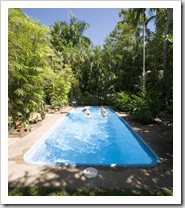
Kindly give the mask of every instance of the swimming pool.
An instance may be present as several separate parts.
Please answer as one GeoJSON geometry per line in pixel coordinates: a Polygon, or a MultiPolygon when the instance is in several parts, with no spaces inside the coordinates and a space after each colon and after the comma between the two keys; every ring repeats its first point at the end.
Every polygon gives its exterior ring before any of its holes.
{"type": "Polygon", "coordinates": [[[31,164],[56,165],[72,166],[76,165],[93,166],[118,166],[126,167],[130,166],[139,167],[154,166],[159,163],[159,158],[155,153],[134,130],[130,127],[126,121],[119,116],[110,108],[106,108],[108,115],[103,117],[101,113],[100,107],[96,106],[95,107],[89,106],[87,109],[91,116],[86,117],[86,113],[82,112],[83,108],[79,107],[74,109],[61,119],[37,142],[25,154],[23,158],[26,163],[31,164]]]}

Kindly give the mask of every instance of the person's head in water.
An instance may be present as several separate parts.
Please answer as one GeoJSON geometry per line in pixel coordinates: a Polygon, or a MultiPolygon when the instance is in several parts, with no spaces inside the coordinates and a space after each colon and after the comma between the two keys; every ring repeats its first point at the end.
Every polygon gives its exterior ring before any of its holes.
{"type": "Polygon", "coordinates": [[[90,113],[87,113],[86,116],[89,117],[91,116],[90,113]]]}

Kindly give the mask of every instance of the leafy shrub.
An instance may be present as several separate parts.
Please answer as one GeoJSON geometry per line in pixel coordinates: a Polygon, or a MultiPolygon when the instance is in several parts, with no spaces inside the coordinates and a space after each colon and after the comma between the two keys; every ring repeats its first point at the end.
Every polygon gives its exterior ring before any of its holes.
{"type": "Polygon", "coordinates": [[[142,123],[148,123],[154,120],[159,112],[160,108],[159,96],[158,92],[154,91],[155,90],[151,90],[149,91],[142,91],[138,93],[135,95],[129,95],[129,94],[125,92],[121,92],[117,93],[116,97],[114,98],[114,102],[115,106],[119,108],[119,109],[130,113],[142,123]]]}
{"type": "Polygon", "coordinates": [[[78,104],[81,105],[90,105],[88,106],[102,105],[104,104],[104,100],[101,98],[97,96],[89,94],[88,92],[83,92],[79,98],[78,96],[78,104]]]}
{"type": "Polygon", "coordinates": [[[139,121],[143,123],[148,123],[154,120],[159,112],[160,107],[159,103],[158,94],[159,93],[151,91],[147,92],[143,91],[144,92],[141,92],[136,95],[132,95],[131,98],[132,98],[129,106],[129,110],[133,116],[134,115],[139,121]]]}
{"type": "Polygon", "coordinates": [[[128,93],[124,92],[121,92],[117,93],[117,94],[114,100],[114,103],[116,106],[117,107],[121,110],[125,111],[129,111],[130,107],[129,107],[131,100],[130,95],[128,93]]]}

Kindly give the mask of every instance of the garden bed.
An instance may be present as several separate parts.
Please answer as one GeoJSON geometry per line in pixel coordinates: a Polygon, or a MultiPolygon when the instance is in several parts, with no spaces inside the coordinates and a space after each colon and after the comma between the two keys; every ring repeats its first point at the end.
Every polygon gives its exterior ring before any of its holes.
{"type": "Polygon", "coordinates": [[[19,130],[17,129],[13,129],[9,130],[8,134],[8,138],[12,138],[19,137],[21,138],[25,136],[31,131],[35,130],[37,128],[43,124],[40,122],[39,122],[35,124],[32,124],[29,131],[28,130],[23,132],[19,132],[19,130]]]}

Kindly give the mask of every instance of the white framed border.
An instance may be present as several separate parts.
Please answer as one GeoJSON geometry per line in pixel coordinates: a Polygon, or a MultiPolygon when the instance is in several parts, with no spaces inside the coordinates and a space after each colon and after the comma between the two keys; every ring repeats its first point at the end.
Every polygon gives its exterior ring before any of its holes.
{"type": "Polygon", "coordinates": [[[1,1],[1,204],[78,204],[181,204],[181,127],[181,1],[1,1]],[[173,100],[174,105],[173,109],[174,115],[173,130],[174,128],[173,135],[174,141],[173,146],[174,150],[173,167],[174,172],[173,187],[173,196],[161,196],[157,197],[149,196],[144,197],[130,196],[118,196],[100,197],[78,196],[52,197],[26,196],[22,197],[14,196],[8,196],[8,140],[7,142],[8,134],[8,128],[7,124],[8,120],[8,8],[173,8],[174,31],[173,38],[174,42],[173,43],[174,55],[173,61],[174,65],[173,84],[174,95],[173,100]]]}

